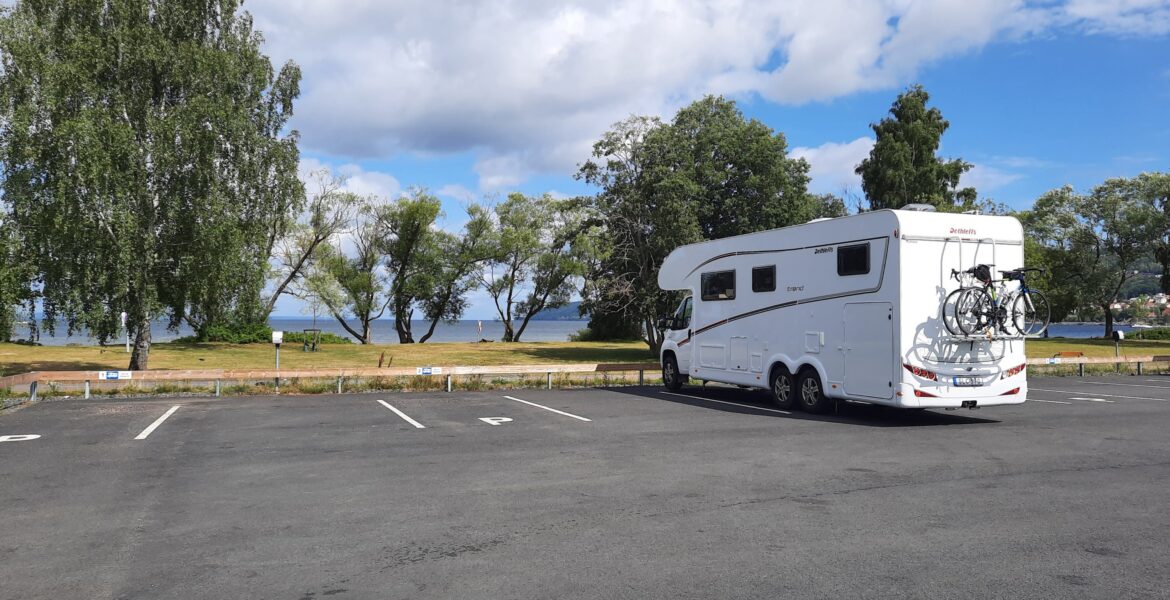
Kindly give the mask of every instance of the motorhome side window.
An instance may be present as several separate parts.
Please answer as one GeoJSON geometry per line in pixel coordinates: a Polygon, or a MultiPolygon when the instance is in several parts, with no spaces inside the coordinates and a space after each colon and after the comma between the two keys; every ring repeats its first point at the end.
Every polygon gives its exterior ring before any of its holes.
{"type": "Polygon", "coordinates": [[[868,242],[867,243],[838,247],[836,251],[837,259],[837,272],[839,276],[863,275],[870,273],[870,265],[869,254],[870,246],[868,242]]]}
{"type": "Polygon", "coordinates": [[[776,287],[776,267],[773,265],[762,267],[754,267],[752,270],[752,288],[753,292],[768,292],[775,291],[776,287]]]}
{"type": "Polygon", "coordinates": [[[701,300],[706,301],[731,300],[735,298],[736,289],[735,272],[734,270],[704,273],[701,275],[701,300]]]}

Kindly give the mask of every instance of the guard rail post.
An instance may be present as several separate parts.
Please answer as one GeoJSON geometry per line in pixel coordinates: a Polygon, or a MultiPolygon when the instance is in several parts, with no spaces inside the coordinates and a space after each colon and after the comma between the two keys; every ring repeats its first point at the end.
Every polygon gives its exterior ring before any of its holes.
{"type": "Polygon", "coordinates": [[[452,375],[447,373],[446,378],[446,390],[448,393],[452,392],[452,375]]]}
{"type": "Polygon", "coordinates": [[[550,372],[546,373],[547,389],[551,390],[552,388],[552,374],[553,373],[550,372]]]}
{"type": "Polygon", "coordinates": [[[38,381],[35,380],[30,383],[29,390],[29,399],[30,403],[35,403],[37,400],[38,385],[38,381]]]}
{"type": "Polygon", "coordinates": [[[221,379],[216,379],[214,383],[214,397],[221,397],[221,379]]]}
{"type": "Polygon", "coordinates": [[[1084,377],[1085,373],[1085,364],[1083,363],[1078,363],[1078,376],[1083,377],[1084,377]]]}
{"type": "Polygon", "coordinates": [[[89,380],[85,380],[84,385],[84,399],[91,399],[91,386],[89,380]]]}
{"type": "Polygon", "coordinates": [[[638,385],[643,387],[644,383],[644,373],[645,373],[644,369],[640,369],[638,372],[638,385]]]}

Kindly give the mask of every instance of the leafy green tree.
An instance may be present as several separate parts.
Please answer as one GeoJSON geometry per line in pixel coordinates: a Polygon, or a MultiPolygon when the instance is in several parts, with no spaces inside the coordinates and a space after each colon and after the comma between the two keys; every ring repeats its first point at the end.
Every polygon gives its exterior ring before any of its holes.
{"type": "Polygon", "coordinates": [[[1157,172],[1140,174],[1122,184],[1127,195],[1140,198],[1151,205],[1159,214],[1159,223],[1150,242],[1153,256],[1160,268],[1160,292],[1170,294],[1170,174],[1157,172]]]}
{"type": "Polygon", "coordinates": [[[432,278],[431,290],[419,300],[424,317],[430,322],[428,329],[418,341],[422,343],[430,339],[440,321],[455,322],[462,316],[468,305],[467,294],[479,284],[484,263],[492,257],[492,232],[493,224],[487,209],[475,204],[468,207],[469,220],[457,235],[441,231],[435,232],[438,255],[443,259],[436,262],[437,267],[432,278]]]}
{"type": "Polygon", "coordinates": [[[1089,195],[1077,194],[1070,186],[1048,192],[1036,201],[1027,219],[1029,231],[1036,241],[1049,250],[1046,258],[1059,279],[1059,285],[1079,299],[1079,304],[1091,304],[1103,312],[1106,338],[1112,334],[1114,317],[1110,307],[1125,284],[1139,273],[1133,267],[1148,254],[1151,240],[1161,234],[1161,218],[1157,210],[1134,191],[1131,180],[1111,179],[1094,188],[1089,195]]]}
{"type": "Polygon", "coordinates": [[[291,61],[277,73],[260,50],[262,38],[236,0],[26,0],[0,14],[0,164],[3,170],[3,193],[37,279],[48,330],[62,317],[71,331],[83,328],[104,342],[119,332],[121,310],[127,311],[135,342],[130,369],[147,369],[153,319],[166,315],[173,327],[185,319],[202,328],[228,314],[257,313],[272,242],[304,194],[296,173],[298,158],[295,132],[285,131],[299,87],[300,71],[291,61]]]}
{"type": "Polygon", "coordinates": [[[440,199],[417,188],[410,195],[378,208],[377,213],[380,240],[379,247],[385,256],[387,273],[390,280],[390,303],[400,344],[415,343],[411,327],[416,303],[432,293],[446,257],[441,254],[441,239],[435,223],[442,214],[440,199]]]}
{"type": "Polygon", "coordinates": [[[531,319],[542,310],[561,307],[571,300],[575,282],[585,273],[584,247],[583,240],[586,227],[578,199],[557,200],[549,196],[532,197],[514,193],[494,209],[498,230],[494,240],[492,256],[482,277],[483,285],[493,301],[504,328],[503,342],[519,341],[531,319]]]}
{"type": "Polygon", "coordinates": [[[655,179],[656,194],[671,195],[694,206],[702,239],[715,239],[805,222],[813,216],[807,194],[809,164],[802,159],[788,159],[786,137],[756,120],[746,120],[733,101],[720,97],[708,96],[680,110],[668,127],[655,128],[648,133],[646,142],[651,151],[650,176],[655,179]]]}
{"type": "Polygon", "coordinates": [[[950,126],[938,108],[927,106],[929,95],[922,86],[916,85],[899,95],[890,109],[890,116],[872,125],[876,140],[868,158],[864,159],[855,170],[862,178],[862,187],[872,209],[897,208],[914,203],[927,203],[944,210],[963,208],[975,202],[977,195],[973,188],[958,189],[961,175],[970,169],[971,165],[959,159],[943,160],[936,156],[942,135],[950,126]]]}
{"type": "Polygon", "coordinates": [[[6,226],[8,219],[4,210],[4,205],[0,201],[0,342],[10,341],[17,322],[19,307],[28,304],[33,295],[29,287],[32,277],[27,263],[20,254],[20,240],[16,237],[14,228],[6,226]]]}
{"type": "Polygon", "coordinates": [[[309,179],[314,184],[314,191],[303,216],[288,228],[275,244],[273,272],[275,287],[264,300],[263,313],[265,320],[272,312],[281,295],[288,294],[299,297],[311,297],[301,284],[320,254],[323,244],[335,238],[349,228],[362,200],[358,195],[342,190],[344,180],[330,174],[328,170],[321,170],[310,174],[309,179]]]}
{"type": "Polygon", "coordinates": [[[344,329],[362,344],[373,344],[372,322],[383,317],[392,299],[388,289],[388,278],[381,266],[381,228],[376,219],[373,208],[368,204],[362,207],[354,227],[347,238],[354,250],[346,254],[338,243],[328,242],[321,245],[317,262],[307,281],[307,286],[312,296],[321,302],[344,329]],[[356,328],[349,323],[350,318],[357,321],[356,328]]]}
{"type": "Polygon", "coordinates": [[[614,125],[593,147],[593,159],[583,164],[576,177],[601,188],[590,207],[591,217],[600,227],[583,301],[595,322],[617,332],[638,330],[654,352],[660,347],[664,334],[656,328],[657,317],[673,310],[679,300],[678,293],[658,289],[657,272],[666,256],[679,245],[801,223],[816,217],[837,214],[843,205],[807,194],[808,165],[804,160],[788,158],[785,137],[754,120],[745,120],[732,101],[709,96],[681,110],[669,125],[649,117],[631,117],[614,125]],[[636,325],[624,328],[614,323],[624,318],[636,325]]]}

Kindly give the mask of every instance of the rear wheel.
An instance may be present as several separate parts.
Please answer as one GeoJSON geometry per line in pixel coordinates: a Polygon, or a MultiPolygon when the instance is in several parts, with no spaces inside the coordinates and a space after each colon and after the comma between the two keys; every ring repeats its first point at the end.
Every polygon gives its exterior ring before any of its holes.
{"type": "Polygon", "coordinates": [[[779,366],[773,369],[770,388],[772,393],[773,402],[778,408],[785,409],[789,409],[794,407],[797,395],[792,375],[785,366],[779,366]]]}
{"type": "Polygon", "coordinates": [[[662,370],[664,387],[671,391],[676,391],[680,390],[686,378],[679,373],[677,362],[674,356],[670,355],[663,360],[662,370]]]}
{"type": "Polygon", "coordinates": [[[800,407],[807,412],[815,414],[822,414],[828,412],[830,405],[830,401],[824,394],[822,383],[816,371],[810,368],[805,370],[799,379],[798,387],[800,407]]]}

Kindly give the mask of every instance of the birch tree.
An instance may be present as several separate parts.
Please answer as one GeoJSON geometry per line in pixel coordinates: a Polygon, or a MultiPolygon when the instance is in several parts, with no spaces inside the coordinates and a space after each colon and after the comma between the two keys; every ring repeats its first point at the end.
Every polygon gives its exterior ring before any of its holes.
{"type": "Polygon", "coordinates": [[[152,320],[165,316],[173,327],[184,320],[207,324],[231,312],[255,312],[262,291],[273,239],[304,196],[297,174],[297,133],[285,129],[299,91],[300,69],[290,61],[277,72],[260,49],[262,38],[237,0],[25,0],[0,14],[0,163],[3,169],[3,192],[40,290],[46,330],[62,318],[70,331],[84,328],[102,342],[118,334],[121,311],[127,312],[134,343],[130,369],[148,368],[152,320]]]}

